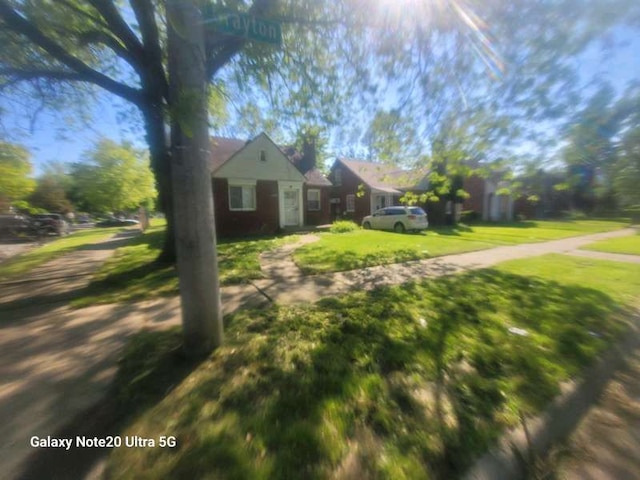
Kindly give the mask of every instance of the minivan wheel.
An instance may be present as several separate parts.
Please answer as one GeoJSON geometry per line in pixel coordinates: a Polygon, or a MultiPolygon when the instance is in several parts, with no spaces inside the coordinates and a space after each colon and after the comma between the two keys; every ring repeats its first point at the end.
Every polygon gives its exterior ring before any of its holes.
{"type": "Polygon", "coordinates": [[[366,222],[363,224],[363,228],[366,229],[371,229],[371,224],[368,222],[366,222]]]}
{"type": "Polygon", "coordinates": [[[405,232],[405,228],[403,224],[399,222],[394,225],[394,231],[397,233],[403,233],[405,232]]]}

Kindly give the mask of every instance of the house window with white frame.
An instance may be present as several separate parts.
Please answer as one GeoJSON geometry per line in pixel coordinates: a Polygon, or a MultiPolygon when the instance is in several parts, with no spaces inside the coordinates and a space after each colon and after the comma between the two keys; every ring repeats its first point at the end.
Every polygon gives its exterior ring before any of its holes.
{"type": "Polygon", "coordinates": [[[229,209],[233,211],[256,211],[256,186],[248,184],[244,185],[235,185],[229,184],[229,209]]]}
{"type": "Polygon", "coordinates": [[[321,197],[319,189],[309,189],[307,192],[307,211],[320,211],[321,207],[321,197]]]}
{"type": "Polygon", "coordinates": [[[346,197],[346,211],[349,212],[355,212],[355,195],[353,194],[348,194],[346,197]]]}

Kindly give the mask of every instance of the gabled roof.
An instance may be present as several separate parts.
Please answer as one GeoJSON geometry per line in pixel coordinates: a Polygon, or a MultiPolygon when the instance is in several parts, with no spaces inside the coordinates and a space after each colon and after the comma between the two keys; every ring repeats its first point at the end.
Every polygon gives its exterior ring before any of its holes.
{"type": "Polygon", "coordinates": [[[225,163],[237,152],[252,140],[246,141],[238,139],[219,137],[211,137],[211,148],[210,163],[212,172],[216,170],[225,163]]]}
{"type": "MultiPolygon", "coordinates": [[[[292,163],[301,174],[300,161],[302,156],[294,147],[288,146],[278,146],[264,132],[250,140],[245,140],[221,137],[211,137],[211,149],[210,160],[211,172],[214,173],[235,156],[243,148],[264,136],[277,148],[288,161],[292,163]]],[[[305,183],[310,186],[332,186],[331,182],[317,168],[313,168],[304,174],[305,183]]]]}
{"type": "Polygon", "coordinates": [[[306,180],[306,184],[310,186],[332,186],[332,183],[316,168],[308,171],[304,176],[306,180]]]}
{"type": "Polygon", "coordinates": [[[428,169],[424,168],[409,170],[400,169],[396,166],[353,159],[339,158],[336,160],[343,165],[358,177],[364,184],[377,191],[388,193],[399,194],[403,191],[412,190],[425,190],[428,186],[428,181],[426,178],[428,174],[428,169]]]}

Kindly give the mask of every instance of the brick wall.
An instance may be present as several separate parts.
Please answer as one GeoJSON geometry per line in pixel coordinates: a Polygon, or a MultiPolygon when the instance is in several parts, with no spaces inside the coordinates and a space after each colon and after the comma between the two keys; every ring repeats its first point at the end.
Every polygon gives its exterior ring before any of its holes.
{"type": "Polygon", "coordinates": [[[263,235],[276,233],[279,229],[279,216],[278,187],[276,181],[257,181],[256,188],[256,211],[229,211],[229,202],[228,183],[226,179],[213,178],[213,191],[215,211],[216,229],[218,237],[232,237],[250,235],[263,235]]]}

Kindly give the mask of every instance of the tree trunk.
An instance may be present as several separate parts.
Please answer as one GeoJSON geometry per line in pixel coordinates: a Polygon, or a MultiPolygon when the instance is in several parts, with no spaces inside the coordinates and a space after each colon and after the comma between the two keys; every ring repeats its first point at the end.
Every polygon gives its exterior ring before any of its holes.
{"type": "Polygon", "coordinates": [[[145,125],[147,140],[150,150],[152,169],[155,175],[159,193],[159,203],[160,209],[165,215],[167,222],[163,247],[157,261],[161,263],[172,264],[176,262],[175,230],[173,208],[171,177],[171,158],[165,125],[165,120],[162,103],[162,97],[158,94],[158,100],[142,109],[145,125]]]}
{"type": "Polygon", "coordinates": [[[205,56],[203,19],[197,0],[171,0],[167,2],[170,90],[170,100],[172,115],[172,174],[177,261],[182,309],[182,317],[185,354],[194,357],[205,355],[222,343],[223,328],[215,240],[215,228],[212,190],[209,165],[209,143],[207,100],[208,83],[205,70],[205,56]]]}

